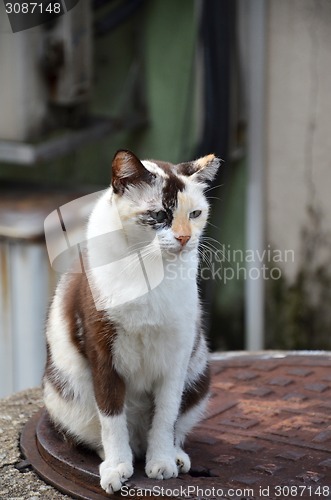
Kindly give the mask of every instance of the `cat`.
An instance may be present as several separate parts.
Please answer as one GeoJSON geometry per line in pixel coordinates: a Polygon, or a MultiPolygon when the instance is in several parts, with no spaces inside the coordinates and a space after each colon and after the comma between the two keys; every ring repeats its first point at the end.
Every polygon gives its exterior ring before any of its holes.
{"type": "Polygon", "coordinates": [[[145,471],[148,478],[165,479],[190,471],[190,459],[182,447],[186,435],[202,417],[208,400],[210,378],[207,345],[201,323],[201,311],[197,283],[199,241],[207,221],[209,207],[205,194],[206,186],[216,175],[220,161],[213,155],[177,165],[159,161],[141,161],[129,150],[119,150],[112,161],[112,183],[95,204],[87,224],[84,264],[86,272],[80,274],[68,273],[62,276],[55,292],[46,323],[47,360],[43,383],[45,405],[54,424],[73,439],[95,450],[101,458],[100,485],[108,493],[117,492],[133,473],[133,458],[145,458],[145,471]],[[145,285],[148,275],[152,284],[145,285]]]}

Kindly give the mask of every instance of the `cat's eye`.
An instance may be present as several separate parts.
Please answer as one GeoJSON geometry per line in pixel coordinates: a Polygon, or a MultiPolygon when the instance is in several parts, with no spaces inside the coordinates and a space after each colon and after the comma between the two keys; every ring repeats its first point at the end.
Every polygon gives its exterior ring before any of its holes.
{"type": "Polygon", "coordinates": [[[161,211],[156,211],[150,212],[151,217],[156,221],[156,222],[161,223],[165,222],[167,218],[167,213],[163,210],[159,210],[161,211]]]}
{"type": "Polygon", "coordinates": [[[199,217],[201,214],[201,210],[196,210],[194,211],[193,211],[189,214],[189,218],[192,219],[199,217]]]}

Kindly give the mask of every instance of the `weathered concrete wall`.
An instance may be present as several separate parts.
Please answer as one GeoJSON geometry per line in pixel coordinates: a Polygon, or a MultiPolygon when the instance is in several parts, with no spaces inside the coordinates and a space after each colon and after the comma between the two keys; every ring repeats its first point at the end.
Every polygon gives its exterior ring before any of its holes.
{"type": "Polygon", "coordinates": [[[327,0],[270,0],[268,15],[266,72],[267,70],[266,94],[266,243],[284,253],[285,249],[293,249],[294,261],[282,262],[283,274],[281,281],[267,283],[267,329],[269,337],[266,345],[284,348],[331,348],[331,314],[330,310],[331,296],[331,126],[331,2],[327,0]]]}
{"type": "MultiPolygon", "coordinates": [[[[330,0],[271,0],[269,4],[267,66],[266,131],[267,136],[266,155],[267,242],[280,250],[293,249],[295,253],[295,262],[285,265],[287,277],[293,281],[304,259],[302,232],[316,233],[317,223],[321,223],[318,232],[320,236],[331,229],[331,139],[331,4],[330,0]]],[[[326,258],[326,248],[321,243],[316,251],[319,260],[326,258]]]]}

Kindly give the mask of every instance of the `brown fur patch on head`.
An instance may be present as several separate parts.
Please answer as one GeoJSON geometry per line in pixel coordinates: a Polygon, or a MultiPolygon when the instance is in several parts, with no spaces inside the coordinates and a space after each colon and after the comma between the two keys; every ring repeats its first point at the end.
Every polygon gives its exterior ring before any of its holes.
{"type": "Polygon", "coordinates": [[[178,198],[178,193],[183,191],[185,187],[184,183],[179,177],[172,173],[169,173],[164,185],[163,190],[162,201],[163,205],[166,210],[173,210],[177,206],[178,198]]]}
{"type": "Polygon", "coordinates": [[[168,175],[173,173],[174,166],[175,165],[169,162],[166,162],[158,160],[149,160],[151,161],[157,165],[159,167],[168,175]]]}
{"type": "Polygon", "coordinates": [[[179,174],[189,177],[200,182],[210,181],[214,178],[216,174],[220,164],[220,159],[216,158],[214,154],[209,154],[194,161],[185,163],[182,163],[177,166],[177,170],[179,174]]]}
{"type": "Polygon", "coordinates": [[[144,182],[146,183],[150,183],[155,179],[155,175],[147,170],[137,157],[131,151],[125,150],[118,150],[114,157],[112,164],[112,185],[114,193],[121,195],[123,194],[127,186],[132,185],[137,185],[144,182]]]}

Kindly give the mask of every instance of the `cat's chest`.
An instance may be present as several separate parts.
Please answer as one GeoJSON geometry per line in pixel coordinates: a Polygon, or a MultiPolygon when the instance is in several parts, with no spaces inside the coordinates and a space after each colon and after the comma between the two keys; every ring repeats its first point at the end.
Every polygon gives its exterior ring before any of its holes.
{"type": "Polygon", "coordinates": [[[171,364],[175,350],[175,346],[173,340],[167,336],[167,332],[162,329],[153,329],[149,328],[142,332],[128,333],[123,330],[119,329],[113,348],[113,354],[115,365],[118,371],[127,379],[143,385],[143,389],[149,389],[151,382],[160,376],[169,369],[169,364],[171,364]]]}
{"type": "Polygon", "coordinates": [[[168,281],[163,283],[155,289],[150,291],[145,295],[133,301],[127,303],[111,311],[110,316],[126,333],[131,334],[131,333],[140,334],[147,333],[149,337],[153,338],[157,337],[161,343],[168,332],[177,329],[182,330],[185,324],[189,329],[191,324],[198,312],[199,305],[197,288],[195,283],[190,283],[190,286],[184,286],[180,284],[168,281]],[[159,332],[157,336],[155,332],[159,332]]]}
{"type": "Polygon", "coordinates": [[[154,296],[157,294],[149,294],[148,300],[136,302],[127,307],[126,311],[122,310],[122,314],[118,314],[117,321],[117,332],[113,347],[113,355],[116,368],[126,379],[135,384],[139,390],[150,390],[154,381],[168,373],[184,358],[191,349],[195,334],[195,327],[198,310],[198,304],[194,302],[194,297],[187,296],[182,303],[172,300],[167,304],[165,300],[160,303],[160,297],[154,296]]]}

